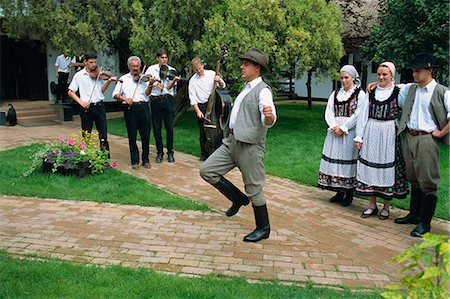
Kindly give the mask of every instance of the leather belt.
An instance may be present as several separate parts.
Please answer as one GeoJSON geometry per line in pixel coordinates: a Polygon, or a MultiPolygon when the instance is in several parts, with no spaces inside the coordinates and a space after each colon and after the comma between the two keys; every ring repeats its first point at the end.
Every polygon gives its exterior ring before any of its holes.
{"type": "Polygon", "coordinates": [[[139,105],[146,104],[148,103],[144,101],[140,101],[138,102],[133,102],[132,105],[139,105]]]}
{"type": "Polygon", "coordinates": [[[170,99],[174,96],[167,94],[163,94],[165,95],[151,96],[153,99],[170,99]]]}
{"type": "Polygon", "coordinates": [[[99,101],[99,102],[92,103],[89,105],[95,106],[99,105],[103,105],[103,101],[99,101]]]}
{"type": "Polygon", "coordinates": [[[412,136],[418,136],[431,134],[431,133],[424,131],[414,130],[410,130],[412,129],[407,128],[407,132],[412,136]]]}

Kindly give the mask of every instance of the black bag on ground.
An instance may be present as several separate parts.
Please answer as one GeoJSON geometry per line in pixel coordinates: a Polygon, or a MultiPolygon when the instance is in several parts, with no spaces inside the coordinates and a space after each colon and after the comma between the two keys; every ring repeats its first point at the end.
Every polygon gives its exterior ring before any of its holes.
{"type": "Polygon", "coordinates": [[[12,105],[10,104],[8,105],[10,106],[7,112],[6,119],[8,122],[10,126],[15,126],[17,123],[17,118],[16,111],[12,105]]]}

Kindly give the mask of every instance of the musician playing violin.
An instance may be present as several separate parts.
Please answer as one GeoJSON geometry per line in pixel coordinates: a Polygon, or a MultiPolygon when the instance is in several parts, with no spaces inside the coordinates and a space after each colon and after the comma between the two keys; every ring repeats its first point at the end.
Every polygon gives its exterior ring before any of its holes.
{"type": "Polygon", "coordinates": [[[139,151],[136,140],[138,130],[141,138],[142,146],[142,164],[144,168],[151,168],[149,160],[149,145],[151,125],[151,120],[150,109],[148,103],[150,93],[152,89],[151,85],[157,80],[153,77],[147,79],[142,77],[141,64],[141,59],[136,56],[130,56],[127,61],[129,72],[121,77],[112,94],[115,99],[127,105],[127,107],[124,111],[124,117],[127,129],[132,168],[136,170],[139,166],[139,151]]]}
{"type": "Polygon", "coordinates": [[[100,67],[97,67],[97,55],[92,52],[87,52],[84,57],[85,67],[74,75],[69,87],[68,95],[81,106],[80,117],[83,134],[84,136],[86,132],[90,134],[92,130],[94,121],[99,134],[100,144],[101,148],[109,151],[109,145],[107,139],[107,125],[105,108],[103,104],[104,97],[104,93],[108,88],[111,82],[115,81],[118,79],[112,76],[105,80],[100,77],[100,67]],[[75,93],[79,91],[80,97],[75,93]]]}
{"type": "Polygon", "coordinates": [[[217,82],[220,88],[225,88],[226,84],[219,74],[211,70],[205,70],[204,65],[200,58],[196,57],[191,62],[193,70],[195,73],[191,78],[189,82],[189,94],[190,104],[194,109],[197,115],[200,134],[200,148],[201,152],[200,161],[204,161],[209,157],[206,147],[206,143],[207,139],[204,128],[204,116],[206,112],[208,101],[213,88],[214,82],[217,82]]]}
{"type": "Polygon", "coordinates": [[[174,68],[168,65],[168,55],[166,49],[159,49],[156,54],[157,64],[151,65],[145,73],[154,77],[156,81],[149,85],[152,87],[150,99],[151,101],[151,108],[153,127],[154,136],[157,150],[156,163],[161,163],[163,160],[163,147],[161,131],[163,120],[165,128],[167,140],[166,144],[167,148],[167,155],[168,162],[172,163],[175,162],[173,148],[173,137],[174,115],[173,106],[174,88],[178,80],[182,79],[178,75],[172,78],[160,76],[163,75],[162,69],[171,70],[175,70],[174,68]]]}
{"type": "Polygon", "coordinates": [[[212,185],[232,202],[232,206],[226,211],[226,215],[230,217],[236,214],[242,206],[252,203],[256,224],[256,229],[244,237],[244,242],[256,242],[269,237],[270,231],[269,218],[263,191],[265,177],[264,160],[266,134],[268,129],[276,123],[276,114],[271,87],[262,80],[263,70],[267,69],[268,57],[265,53],[258,49],[252,48],[242,58],[241,70],[242,78],[245,82],[245,86],[236,98],[227,123],[224,128],[224,136],[221,146],[211,154],[209,158],[203,163],[200,169],[200,176],[212,185]],[[241,170],[246,195],[223,176],[236,166],[241,170]]]}

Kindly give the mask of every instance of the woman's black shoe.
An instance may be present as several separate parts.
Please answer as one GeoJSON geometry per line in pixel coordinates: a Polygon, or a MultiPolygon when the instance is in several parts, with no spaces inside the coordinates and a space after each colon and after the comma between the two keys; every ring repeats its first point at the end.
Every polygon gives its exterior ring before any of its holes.
{"type": "Polygon", "coordinates": [[[346,193],[342,191],[338,191],[333,197],[329,199],[329,202],[335,203],[333,202],[340,203],[343,199],[345,194],[346,193]]]}
{"type": "Polygon", "coordinates": [[[370,207],[364,211],[361,215],[361,218],[369,218],[371,216],[376,216],[378,213],[378,207],[372,208],[370,207]],[[370,210],[372,210],[371,212],[367,212],[370,210]]]}

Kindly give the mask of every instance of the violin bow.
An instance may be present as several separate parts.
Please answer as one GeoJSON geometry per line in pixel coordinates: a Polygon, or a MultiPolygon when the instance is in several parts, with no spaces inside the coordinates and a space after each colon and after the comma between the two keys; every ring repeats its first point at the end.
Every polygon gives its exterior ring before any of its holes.
{"type": "Polygon", "coordinates": [[[90,97],[88,101],[89,105],[91,102],[91,101],[95,88],[101,73],[102,67],[101,65],[99,68],[99,69],[96,79],[94,83],[93,89],[92,89],[90,97]]]}
{"type": "MultiPolygon", "coordinates": [[[[135,88],[131,99],[133,100],[138,87],[141,80],[142,76],[145,72],[146,68],[146,66],[145,64],[141,72],[135,88]]],[[[131,105],[129,105],[128,109],[132,108],[131,107],[131,105]]]]}

